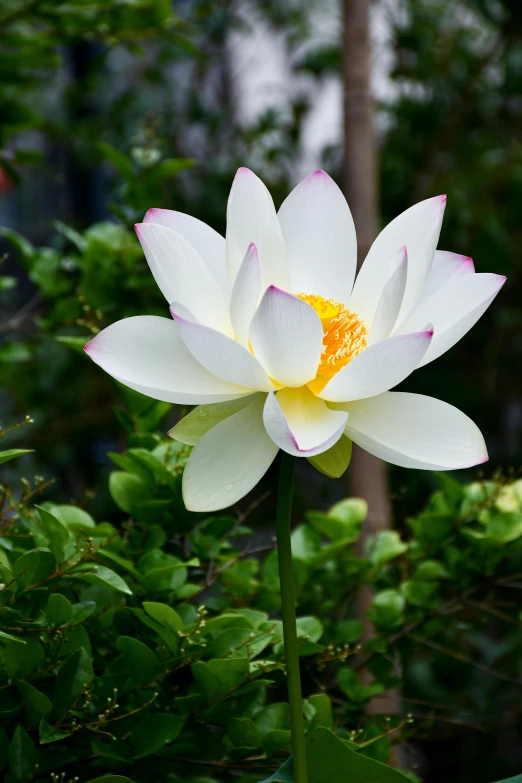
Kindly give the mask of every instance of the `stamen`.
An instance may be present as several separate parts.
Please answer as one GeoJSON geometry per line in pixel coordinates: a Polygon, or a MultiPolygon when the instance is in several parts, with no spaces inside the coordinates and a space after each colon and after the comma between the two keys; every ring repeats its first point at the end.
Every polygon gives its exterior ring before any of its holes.
{"type": "Polygon", "coordinates": [[[298,296],[312,306],[321,319],[324,333],[322,353],[316,378],[308,386],[313,392],[318,393],[324,387],[330,378],[346,365],[366,347],[369,329],[366,324],[356,313],[344,308],[343,304],[332,299],[326,299],[318,295],[298,294],[298,296]]]}

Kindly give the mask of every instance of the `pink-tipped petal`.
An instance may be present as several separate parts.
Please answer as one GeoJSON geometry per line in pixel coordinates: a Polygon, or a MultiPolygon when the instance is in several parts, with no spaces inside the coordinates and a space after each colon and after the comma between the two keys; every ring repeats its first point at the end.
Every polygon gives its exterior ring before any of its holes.
{"type": "Polygon", "coordinates": [[[267,432],[276,445],[291,455],[301,457],[311,457],[330,449],[341,438],[348,416],[346,412],[330,410],[325,403],[310,392],[306,386],[298,389],[284,389],[276,394],[270,393],[266,400],[263,417],[267,432]]]}
{"type": "Polygon", "coordinates": [[[147,211],[143,223],[162,225],[173,230],[184,238],[195,250],[201,258],[218,284],[223,295],[228,299],[231,287],[226,264],[226,245],[224,237],[202,221],[182,212],[158,208],[152,208],[147,211]]]}
{"type": "Polygon", "coordinates": [[[158,400],[187,405],[214,403],[245,396],[249,390],[216,377],[199,364],[183,343],[178,326],[171,319],[154,316],[137,316],[121,320],[104,329],[85,346],[85,350],[92,360],[119,382],[141,393],[158,400]]]}
{"type": "Polygon", "coordinates": [[[357,245],[354,223],[347,203],[337,184],[323,170],[316,170],[304,179],[290,194],[280,208],[278,216],[284,236],[291,279],[291,290],[296,293],[312,293],[346,303],[351,295],[357,260],[357,245]]]}
{"type": "Polygon", "coordinates": [[[235,175],[228,202],[226,242],[227,262],[230,280],[234,282],[249,245],[253,242],[256,246],[259,257],[262,290],[272,283],[285,288],[289,288],[289,282],[284,241],[271,195],[261,180],[250,169],[240,168],[235,175]]]}
{"type": "Polygon", "coordinates": [[[367,347],[335,375],[317,396],[332,402],[342,402],[362,399],[379,395],[396,386],[408,377],[419,365],[428,349],[433,338],[433,329],[427,327],[415,333],[390,337],[367,347]]]}
{"type": "Polygon", "coordinates": [[[440,400],[421,395],[399,392],[389,392],[370,399],[334,406],[349,413],[345,433],[362,448],[383,460],[402,467],[429,470],[451,470],[471,467],[485,462],[488,458],[486,446],[482,434],[472,420],[456,408],[440,400]]]}
{"type": "Polygon", "coordinates": [[[356,279],[349,307],[371,324],[383,288],[389,276],[388,260],[394,258],[399,248],[405,245],[408,251],[408,272],[406,286],[399,316],[400,321],[411,310],[418,298],[430,271],[438,241],[447,197],[438,196],[419,203],[409,208],[385,227],[373,244],[356,279]]]}
{"type": "Polygon", "coordinates": [[[180,302],[202,323],[230,334],[232,330],[229,315],[227,302],[216,281],[203,261],[192,245],[187,242],[182,236],[164,225],[143,223],[135,227],[151,270],[159,287],[170,305],[174,301],[180,302]]]}

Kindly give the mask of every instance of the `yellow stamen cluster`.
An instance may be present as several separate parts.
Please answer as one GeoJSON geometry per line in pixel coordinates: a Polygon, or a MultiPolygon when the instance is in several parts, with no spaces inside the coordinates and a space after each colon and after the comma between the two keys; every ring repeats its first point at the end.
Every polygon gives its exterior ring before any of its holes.
{"type": "Polygon", "coordinates": [[[316,379],[309,384],[311,389],[316,392],[320,391],[329,379],[363,350],[367,346],[368,328],[366,323],[350,310],[344,308],[342,303],[332,299],[326,299],[318,295],[302,294],[297,295],[312,306],[321,319],[323,327],[323,345],[321,358],[316,379]]]}

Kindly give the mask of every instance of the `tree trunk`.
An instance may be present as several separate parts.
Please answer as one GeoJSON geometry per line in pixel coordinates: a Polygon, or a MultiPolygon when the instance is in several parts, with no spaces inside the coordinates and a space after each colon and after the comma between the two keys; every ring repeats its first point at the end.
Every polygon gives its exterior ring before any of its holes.
{"type": "MultiPolygon", "coordinates": [[[[358,267],[362,263],[377,233],[377,150],[374,123],[374,101],[371,93],[370,0],[343,0],[344,12],[344,34],[343,38],[344,66],[344,191],[352,212],[357,232],[358,244],[358,267]]],[[[366,535],[388,527],[390,523],[387,477],[385,463],[361,450],[356,448],[348,474],[351,492],[368,500],[369,514],[366,535]]]]}
{"type": "MultiPolygon", "coordinates": [[[[377,233],[378,215],[377,172],[377,149],[374,122],[374,102],[371,91],[370,0],[343,0],[344,25],[343,30],[344,128],[344,191],[354,219],[358,241],[358,269],[366,256],[377,233]]],[[[351,494],[365,499],[368,503],[369,513],[360,541],[361,552],[369,536],[389,527],[391,522],[386,464],[355,446],[348,474],[349,488],[351,494]]],[[[397,692],[393,691],[376,698],[369,704],[368,713],[393,714],[399,713],[399,700],[397,692]]],[[[372,626],[365,615],[373,598],[369,588],[359,593],[357,611],[364,624],[364,642],[372,637],[372,626]]],[[[395,753],[391,763],[399,763],[398,754],[395,753]]],[[[365,678],[371,679],[366,671],[365,678]]]]}

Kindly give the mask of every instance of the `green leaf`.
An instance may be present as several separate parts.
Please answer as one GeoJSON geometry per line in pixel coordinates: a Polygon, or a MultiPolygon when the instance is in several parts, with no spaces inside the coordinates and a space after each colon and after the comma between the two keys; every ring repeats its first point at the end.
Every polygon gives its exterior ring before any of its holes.
{"type": "Polygon", "coordinates": [[[177,737],[181,730],[184,724],[184,720],[178,716],[166,713],[157,713],[148,715],[135,726],[130,737],[130,741],[133,746],[135,758],[141,758],[152,754],[158,751],[177,737]]]}
{"type": "Polygon", "coordinates": [[[93,681],[94,677],[91,658],[85,650],[81,648],[65,661],[61,667],[56,678],[53,702],[53,713],[58,718],[62,718],[68,709],[93,681]]]}
{"type": "Polygon", "coordinates": [[[127,472],[119,471],[113,471],[109,477],[109,490],[112,498],[118,507],[125,512],[131,514],[152,495],[153,488],[151,483],[136,475],[127,472]]]}
{"type": "Polygon", "coordinates": [[[122,659],[119,659],[118,666],[124,668],[134,682],[139,685],[146,684],[153,680],[159,670],[159,662],[154,652],[141,641],[131,637],[121,636],[117,639],[116,646],[122,653],[122,659]]]}
{"type": "Polygon", "coordinates": [[[87,582],[109,588],[127,594],[132,594],[132,591],[121,577],[116,573],[105,566],[95,565],[96,571],[84,572],[71,572],[70,575],[83,580],[87,582]]]}
{"type": "Polygon", "coordinates": [[[158,631],[171,650],[177,651],[179,639],[178,632],[183,630],[183,622],[175,610],[169,606],[165,604],[153,602],[144,602],[143,607],[146,613],[160,625],[162,630],[158,631]]]}
{"type": "Polygon", "coordinates": [[[435,475],[450,510],[457,511],[464,497],[464,488],[457,480],[445,473],[441,472],[436,472],[435,475]]]}
{"type": "Polygon", "coordinates": [[[61,505],[49,504],[47,507],[55,517],[57,517],[65,526],[69,530],[77,536],[91,535],[91,530],[96,527],[95,522],[89,514],[84,510],[76,506],[70,505],[61,505]]]}
{"type": "Polygon", "coordinates": [[[234,717],[231,721],[228,727],[228,735],[233,745],[237,748],[250,748],[255,749],[261,746],[261,736],[258,728],[251,718],[245,717],[234,717]]]}
{"type": "Polygon", "coordinates": [[[116,169],[126,180],[133,175],[133,168],[131,159],[122,152],[109,144],[101,141],[97,145],[99,150],[102,154],[116,169]]]}
{"type": "Polygon", "coordinates": [[[216,700],[225,696],[234,690],[247,680],[249,673],[249,663],[247,658],[238,657],[229,659],[215,659],[205,662],[200,661],[192,666],[192,672],[195,679],[202,689],[208,700],[216,700]]]}
{"type": "Polygon", "coordinates": [[[41,745],[46,744],[70,737],[70,733],[64,731],[55,726],[50,725],[42,718],[40,722],[39,731],[39,739],[41,745]]]}
{"type": "Polygon", "coordinates": [[[307,458],[311,465],[323,474],[331,478],[339,478],[344,474],[350,464],[352,453],[352,441],[347,437],[343,435],[331,448],[313,457],[307,458]]]}
{"type": "Polygon", "coordinates": [[[13,642],[19,644],[26,644],[26,641],[10,634],[0,630],[0,641],[5,640],[13,642]]]}
{"type": "Polygon", "coordinates": [[[374,566],[379,567],[404,553],[408,550],[408,545],[402,541],[398,533],[392,530],[383,530],[374,539],[370,551],[370,561],[374,566]]]}
{"type": "Polygon", "coordinates": [[[52,702],[45,694],[38,690],[31,684],[29,682],[19,681],[16,684],[20,693],[20,695],[24,704],[31,714],[39,718],[48,714],[51,710],[52,706],[52,702]]]}
{"type": "Polygon", "coordinates": [[[406,783],[409,779],[401,773],[381,763],[354,751],[327,729],[320,727],[308,734],[306,743],[309,783],[348,783],[402,783],[406,783]]]}
{"type": "Polygon", "coordinates": [[[522,775],[517,775],[519,776],[512,777],[508,779],[506,779],[502,781],[498,781],[497,783],[522,783],[522,775]]]}
{"type": "Polygon", "coordinates": [[[396,590],[392,589],[380,591],[374,598],[372,603],[371,618],[373,622],[386,628],[395,628],[403,622],[403,615],[406,602],[404,597],[396,590]]]}
{"type": "Polygon", "coordinates": [[[448,574],[444,566],[441,562],[434,560],[426,560],[420,564],[412,576],[412,580],[417,581],[426,581],[424,582],[436,581],[440,579],[448,578],[448,574]]]}
{"type": "Polygon", "coordinates": [[[299,559],[306,563],[313,562],[321,550],[322,545],[321,540],[317,533],[311,527],[302,524],[296,527],[292,533],[291,540],[293,558],[299,559]]]}
{"type": "Polygon", "coordinates": [[[49,596],[47,609],[54,625],[59,626],[67,623],[73,618],[73,607],[69,601],[62,595],[58,593],[54,593],[49,596]]]}
{"type": "Polygon", "coordinates": [[[39,515],[42,528],[49,543],[49,547],[51,551],[56,559],[57,563],[63,562],[69,547],[69,543],[72,539],[71,535],[63,523],[45,508],[35,505],[39,515]]]}
{"type": "Polygon", "coordinates": [[[334,724],[331,701],[327,694],[317,694],[309,697],[308,700],[314,710],[314,714],[310,720],[309,731],[321,726],[331,730],[334,724]]]}
{"type": "Polygon", "coordinates": [[[0,451],[0,465],[25,454],[34,452],[34,449],[11,449],[9,450],[0,451]]]}
{"type": "Polygon", "coordinates": [[[18,725],[15,731],[9,747],[9,783],[25,783],[32,778],[35,770],[35,766],[37,759],[36,749],[32,741],[22,727],[18,725]]]}
{"type": "Polygon", "coordinates": [[[37,548],[24,553],[15,563],[13,569],[14,576],[18,578],[18,583],[19,587],[24,589],[32,584],[39,583],[54,572],[56,565],[55,557],[49,549],[43,548],[37,548]]]}
{"type": "Polygon", "coordinates": [[[16,643],[8,641],[3,652],[3,662],[7,673],[9,677],[21,679],[30,676],[38,667],[42,665],[45,659],[45,653],[41,644],[35,639],[27,639],[25,645],[20,645],[18,639],[16,643]]]}
{"type": "Polygon", "coordinates": [[[57,342],[64,345],[82,355],[85,355],[84,349],[86,344],[90,338],[83,336],[82,337],[76,336],[64,335],[60,335],[55,337],[57,342]]]}
{"type": "Polygon", "coordinates": [[[355,541],[359,536],[363,522],[367,515],[367,505],[364,500],[356,498],[350,498],[341,501],[334,505],[326,514],[313,511],[306,514],[307,519],[317,532],[333,541],[339,541],[344,540],[355,541]]]}
{"type": "Polygon", "coordinates": [[[262,783],[295,783],[295,779],[293,769],[293,760],[291,755],[276,772],[261,782],[262,783]]]}
{"type": "Polygon", "coordinates": [[[174,426],[167,434],[172,438],[186,445],[194,446],[205,433],[211,429],[217,424],[241,410],[252,402],[253,396],[249,396],[221,403],[198,406],[190,413],[174,426]]]}

